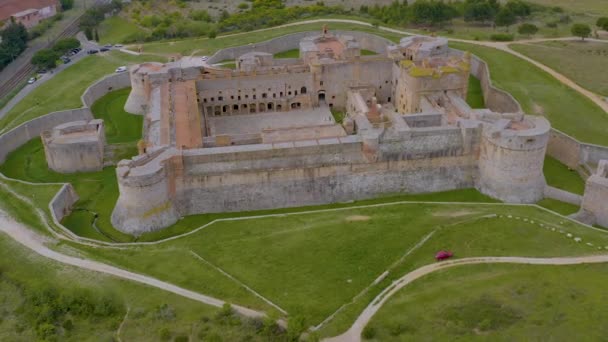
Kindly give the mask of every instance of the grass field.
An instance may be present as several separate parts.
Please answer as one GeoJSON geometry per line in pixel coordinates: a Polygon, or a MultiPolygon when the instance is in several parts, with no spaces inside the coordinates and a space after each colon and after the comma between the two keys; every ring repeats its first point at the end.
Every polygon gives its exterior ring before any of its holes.
{"type": "Polygon", "coordinates": [[[581,177],[576,170],[569,169],[568,167],[557,160],[547,155],[545,158],[543,171],[548,185],[577,194],[582,195],[584,192],[585,182],[581,177]]]}
{"type": "Polygon", "coordinates": [[[608,281],[608,264],[597,265],[551,266],[508,265],[473,265],[437,272],[406,286],[384,305],[366,328],[367,333],[373,332],[373,341],[434,341],[438,340],[467,341],[571,341],[577,340],[600,341],[608,334],[608,329],[603,322],[608,313],[608,307],[596,303],[603,301],[605,296],[604,284],[608,281]]]}
{"type": "Polygon", "coordinates": [[[580,207],[572,204],[552,199],[546,198],[536,203],[540,206],[556,212],[563,215],[570,215],[575,213],[579,211],[580,207]]]}
{"type": "Polygon", "coordinates": [[[100,44],[113,44],[122,43],[124,39],[143,30],[137,25],[119,16],[112,16],[101,23],[98,30],[99,34],[100,44]]]}
{"type": "MultiPolygon", "coordinates": [[[[598,248],[587,246],[586,241],[598,246],[608,245],[608,234],[586,228],[533,207],[517,206],[466,204],[396,204],[385,206],[347,209],[336,211],[218,222],[187,237],[160,244],[121,251],[97,249],[83,252],[93,257],[176,283],[182,286],[247,305],[257,305],[251,296],[207,264],[198,260],[199,256],[233,276],[293,315],[303,315],[310,324],[318,324],[342,305],[351,300],[385,271],[389,269],[389,276],[363,296],[356,304],[367,304],[366,300],[405,272],[432,262],[436,250],[447,248],[456,252],[458,257],[515,255],[528,256],[586,255],[596,253],[598,248]],[[582,238],[584,243],[577,243],[565,236],[566,232],[582,238]],[[426,237],[430,238],[418,249],[412,248],[426,237]],[[557,227],[555,231],[539,226],[540,221],[547,226],[557,227]]],[[[353,305],[322,332],[329,335],[339,332],[348,326],[361,308],[353,305]]]]}
{"type": "Polygon", "coordinates": [[[125,341],[158,341],[189,337],[191,341],[208,340],[212,341],[231,340],[267,341],[270,336],[264,336],[258,329],[263,325],[261,321],[244,320],[233,316],[223,316],[218,309],[157,289],[60,264],[34,254],[5,236],[0,234],[0,308],[2,315],[0,322],[0,338],[5,341],[32,341],[37,340],[84,341],[93,340],[108,341],[117,340],[116,335],[121,322],[120,338],[125,341]],[[91,307],[91,313],[78,313],[79,305],[91,307]],[[66,314],[57,309],[70,300],[69,310],[66,314]],[[50,318],[53,328],[40,326],[50,318]],[[36,331],[45,331],[44,337],[36,331]]]}
{"type": "Polygon", "coordinates": [[[113,73],[116,67],[152,60],[161,61],[166,59],[156,56],[135,56],[117,52],[110,52],[110,54],[89,56],[74,64],[34,90],[5,115],[0,121],[0,129],[4,132],[26,121],[55,111],[82,107],[81,96],[86,88],[105,75],[113,73]]]}
{"type": "Polygon", "coordinates": [[[542,115],[548,118],[553,127],[566,133],[584,142],[604,145],[608,145],[608,137],[605,133],[608,129],[608,115],[600,108],[588,99],[574,90],[562,84],[550,75],[531,64],[507,53],[490,48],[468,44],[450,42],[450,46],[459,49],[469,51],[486,61],[490,68],[492,80],[497,87],[511,93],[520,103],[526,113],[542,115]]]}
{"type": "Polygon", "coordinates": [[[274,58],[280,59],[293,58],[299,58],[299,49],[290,49],[292,50],[288,50],[284,51],[274,54],[274,58]]]}
{"type": "Polygon", "coordinates": [[[469,80],[468,91],[466,100],[469,106],[474,109],[485,108],[485,101],[483,96],[483,92],[481,86],[480,81],[476,78],[472,76],[469,76],[469,80]]]}
{"type": "Polygon", "coordinates": [[[608,71],[605,66],[608,64],[608,44],[585,41],[554,41],[535,44],[512,44],[511,48],[558,71],[574,81],[583,87],[603,96],[608,96],[608,71]]]}
{"type": "MultiPolygon", "coordinates": [[[[29,142],[11,154],[0,168],[1,172],[8,177],[40,183],[53,182],[69,182],[74,186],[80,198],[75,211],[65,220],[64,224],[80,236],[104,240],[129,241],[133,238],[123,234],[114,229],[110,221],[110,216],[118,196],[118,189],[114,167],[108,167],[99,172],[81,173],[66,175],[57,173],[48,169],[41,140],[37,138],[29,142]],[[99,216],[94,227],[93,222],[96,212],[99,216]]],[[[114,91],[101,98],[92,106],[93,116],[104,120],[106,137],[109,147],[119,152],[115,159],[130,157],[136,153],[136,143],[142,136],[143,117],[126,113],[123,108],[131,88],[121,90],[114,91]]]]}

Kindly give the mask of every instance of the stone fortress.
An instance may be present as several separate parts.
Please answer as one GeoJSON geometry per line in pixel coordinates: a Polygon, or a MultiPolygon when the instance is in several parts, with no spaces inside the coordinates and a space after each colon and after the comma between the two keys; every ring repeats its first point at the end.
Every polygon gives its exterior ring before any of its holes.
{"type": "Polygon", "coordinates": [[[90,172],[103,170],[104,162],[105,134],[103,120],[97,119],[88,121],[83,120],[65,123],[54,127],[52,130],[44,131],[41,135],[48,167],[53,170],[60,173],[90,172]]]}
{"type": "Polygon", "coordinates": [[[132,89],[125,110],[145,116],[143,138],[138,156],[120,162],[116,170],[120,194],[112,215],[112,222],[117,229],[135,235],[169,226],[185,215],[204,213],[253,210],[329,203],[355,200],[390,194],[431,192],[474,187],[483,193],[507,202],[533,204],[544,197],[545,181],[542,170],[550,129],[550,123],[543,117],[526,115],[520,111],[501,113],[486,109],[471,109],[466,102],[471,56],[448,49],[447,40],[433,37],[406,37],[397,45],[341,34],[333,35],[325,29],[318,35],[303,37],[299,43],[299,59],[274,59],[271,53],[253,50],[236,57],[237,70],[211,66],[195,59],[184,59],[165,64],[146,63],[132,67],[130,73],[132,89]],[[331,111],[345,115],[338,123],[331,111]]]}

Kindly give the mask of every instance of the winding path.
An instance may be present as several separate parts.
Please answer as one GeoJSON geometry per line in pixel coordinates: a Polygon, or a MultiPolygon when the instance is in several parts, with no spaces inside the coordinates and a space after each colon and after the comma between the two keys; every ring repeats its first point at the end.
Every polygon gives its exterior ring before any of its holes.
{"type": "Polygon", "coordinates": [[[354,342],[361,341],[361,334],[364,328],[385,302],[401,289],[407,285],[418,279],[436,271],[462,265],[499,263],[539,265],[574,265],[579,264],[602,263],[608,262],[608,255],[599,255],[595,256],[573,257],[543,258],[511,257],[482,257],[458,259],[427,265],[419,268],[405,275],[397,280],[383,291],[375,298],[370,303],[351,326],[348,331],[341,335],[324,340],[328,342],[354,342]]]}
{"type": "MultiPolygon", "coordinates": [[[[125,270],[99,262],[65,255],[57,252],[45,246],[45,243],[51,243],[57,241],[51,238],[45,238],[30,230],[22,224],[15,221],[4,212],[0,212],[0,231],[6,234],[17,242],[42,256],[61,263],[92,271],[103,273],[154,287],[209,305],[217,307],[222,307],[226,302],[216,298],[200,294],[154,278],[125,270]]],[[[237,312],[245,316],[252,317],[264,317],[265,313],[236,305],[232,305],[233,309],[237,312]]]]}

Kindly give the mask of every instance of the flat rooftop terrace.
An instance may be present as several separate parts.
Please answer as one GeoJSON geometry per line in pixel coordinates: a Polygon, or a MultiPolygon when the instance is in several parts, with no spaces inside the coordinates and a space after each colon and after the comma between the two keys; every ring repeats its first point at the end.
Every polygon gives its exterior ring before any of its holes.
{"type": "Polygon", "coordinates": [[[224,135],[257,134],[261,133],[265,130],[277,130],[321,126],[330,126],[336,124],[332,115],[328,107],[322,107],[306,110],[293,110],[286,112],[272,112],[226,116],[208,117],[211,136],[224,135]]]}

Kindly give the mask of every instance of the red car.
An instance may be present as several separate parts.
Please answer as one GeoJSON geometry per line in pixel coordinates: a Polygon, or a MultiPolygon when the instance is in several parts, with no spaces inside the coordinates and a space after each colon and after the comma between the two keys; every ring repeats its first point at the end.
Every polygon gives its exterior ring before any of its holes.
{"type": "Polygon", "coordinates": [[[435,258],[438,261],[440,261],[448,259],[452,257],[453,255],[453,253],[449,251],[440,251],[436,253],[435,258]]]}

